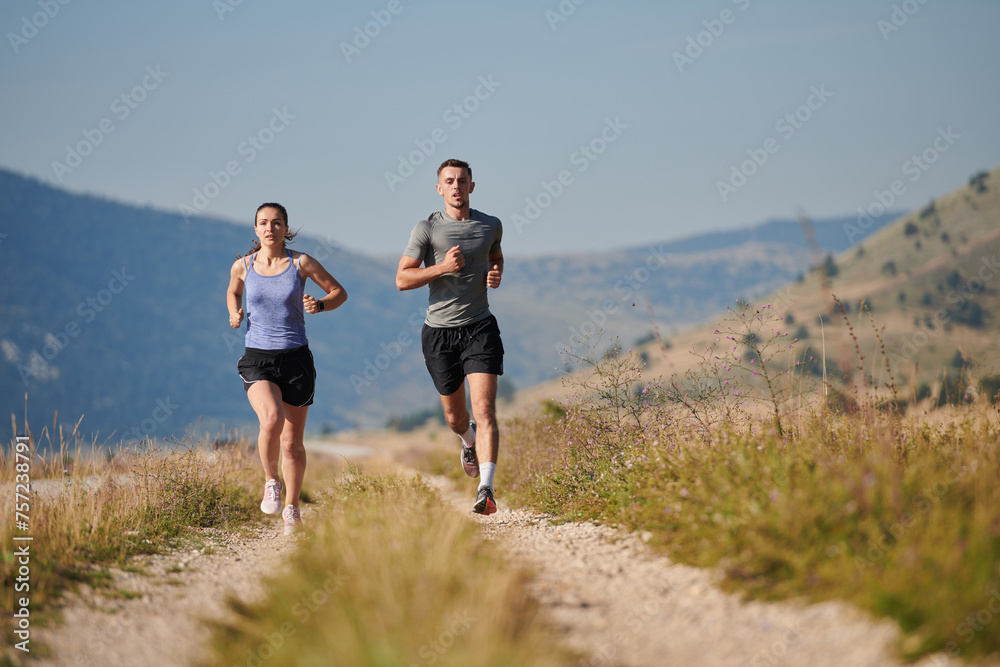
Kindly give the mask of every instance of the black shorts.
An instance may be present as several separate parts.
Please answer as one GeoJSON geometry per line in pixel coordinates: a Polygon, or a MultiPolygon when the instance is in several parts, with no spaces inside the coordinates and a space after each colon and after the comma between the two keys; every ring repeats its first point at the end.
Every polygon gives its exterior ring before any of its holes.
{"type": "Polygon", "coordinates": [[[436,328],[424,324],[422,331],[422,347],[426,365],[436,388],[441,395],[451,395],[461,387],[467,375],[474,373],[503,374],[503,357],[504,351],[496,318],[491,316],[466,326],[451,328],[436,328]]]}
{"type": "Polygon", "coordinates": [[[316,373],[312,354],[307,345],[287,350],[265,350],[246,347],[245,354],[238,360],[238,368],[246,392],[257,381],[267,381],[279,386],[283,403],[299,408],[313,404],[316,373]]]}

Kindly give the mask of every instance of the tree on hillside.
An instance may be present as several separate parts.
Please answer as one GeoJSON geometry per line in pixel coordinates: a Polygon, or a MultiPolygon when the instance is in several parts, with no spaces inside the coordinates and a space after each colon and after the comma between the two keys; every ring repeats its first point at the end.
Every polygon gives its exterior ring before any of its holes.
{"type": "Polygon", "coordinates": [[[835,276],[839,273],[839,268],[836,264],[834,260],[833,256],[828,254],[825,259],[823,266],[823,270],[826,276],[831,278],[835,276]]]}
{"type": "Polygon", "coordinates": [[[957,349],[954,354],[951,360],[950,359],[950,364],[952,367],[961,369],[964,366],[972,366],[971,361],[965,358],[963,352],[959,349],[957,349]]]}
{"type": "Polygon", "coordinates": [[[971,301],[954,311],[950,311],[951,319],[956,322],[972,328],[982,328],[984,319],[984,310],[978,303],[971,301]]]}
{"type": "Polygon", "coordinates": [[[981,171],[970,177],[969,185],[977,194],[981,194],[987,191],[986,180],[990,174],[985,171],[981,171]]]}

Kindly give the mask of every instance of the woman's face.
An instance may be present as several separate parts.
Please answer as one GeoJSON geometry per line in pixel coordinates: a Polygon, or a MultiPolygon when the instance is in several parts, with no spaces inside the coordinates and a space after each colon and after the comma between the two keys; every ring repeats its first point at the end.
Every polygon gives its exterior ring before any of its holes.
{"type": "Polygon", "coordinates": [[[287,229],[286,221],[278,209],[271,207],[266,207],[257,212],[255,226],[255,232],[262,246],[281,246],[284,240],[287,229]]]}

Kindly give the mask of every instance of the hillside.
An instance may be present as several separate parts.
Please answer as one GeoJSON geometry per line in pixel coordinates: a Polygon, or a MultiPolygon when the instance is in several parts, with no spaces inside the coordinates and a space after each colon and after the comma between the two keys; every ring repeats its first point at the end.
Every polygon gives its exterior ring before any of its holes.
{"type": "MultiPolygon", "coordinates": [[[[857,349],[833,296],[843,303],[861,352],[866,383],[888,396],[894,385],[901,401],[919,400],[927,397],[954,402],[975,395],[980,380],[1000,373],[995,353],[1000,331],[1000,264],[1000,168],[995,168],[985,177],[956,188],[922,208],[906,214],[850,250],[836,256],[829,270],[821,267],[802,279],[757,300],[757,304],[769,303],[787,318],[784,329],[799,338],[797,359],[814,356],[818,362],[811,365],[814,376],[820,377],[824,336],[828,374],[836,383],[861,381],[857,349]],[[868,305],[872,318],[859,309],[861,301],[868,305]]],[[[677,335],[669,352],[646,347],[654,362],[654,373],[688,369],[692,364],[691,349],[699,349],[712,341],[720,319],[677,335]]]]}
{"type": "MultiPolygon", "coordinates": [[[[35,430],[51,423],[56,412],[62,424],[73,424],[82,416],[81,433],[166,437],[200,420],[199,431],[246,424],[253,419],[234,369],[242,348],[242,334],[227,327],[224,296],[231,260],[250,246],[251,225],[212,219],[185,219],[179,215],[67,192],[0,170],[0,208],[6,221],[0,241],[4,259],[0,272],[0,407],[22,418],[26,407],[35,430]]],[[[600,325],[630,341],[650,332],[648,299],[659,322],[673,329],[703,321],[737,298],[753,298],[792,280],[812,263],[796,222],[774,221],[750,229],[714,233],[646,247],[576,255],[525,258],[509,257],[503,287],[490,295],[503,329],[507,353],[505,383],[507,389],[528,387],[555,375],[562,362],[556,350],[578,331],[600,325]]],[[[303,232],[293,246],[320,259],[347,288],[350,301],[336,313],[309,318],[307,327],[318,370],[317,401],[310,413],[311,430],[382,425],[387,418],[436,405],[417,342],[426,296],[423,290],[400,294],[394,287],[395,258],[367,257],[303,232]]],[[[818,221],[817,236],[833,252],[847,247],[851,240],[837,232],[844,220],[818,221]]],[[[411,223],[406,221],[393,231],[404,242],[411,223]]],[[[291,211],[293,228],[310,226],[291,211]]]]}

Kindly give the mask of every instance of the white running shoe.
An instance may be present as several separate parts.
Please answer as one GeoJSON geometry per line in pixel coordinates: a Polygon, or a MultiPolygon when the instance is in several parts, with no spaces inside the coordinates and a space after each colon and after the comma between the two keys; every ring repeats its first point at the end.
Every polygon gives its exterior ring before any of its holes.
{"type": "Polygon", "coordinates": [[[284,534],[289,535],[293,533],[301,527],[302,521],[300,511],[297,506],[289,505],[284,508],[282,515],[284,520],[284,534]]]}
{"type": "MultiPolygon", "coordinates": [[[[470,477],[474,478],[479,476],[479,463],[474,441],[472,446],[468,447],[463,444],[460,459],[461,463],[466,474],[470,477]]],[[[470,428],[473,432],[473,437],[475,440],[475,427],[474,423],[470,422],[470,428]]]]}
{"type": "Polygon", "coordinates": [[[266,482],[264,492],[264,496],[260,506],[261,511],[267,514],[274,514],[279,512],[281,508],[281,496],[282,486],[280,480],[276,479],[271,479],[266,482]]]}

